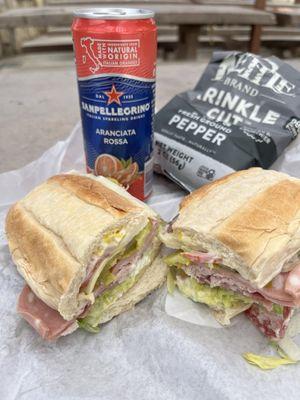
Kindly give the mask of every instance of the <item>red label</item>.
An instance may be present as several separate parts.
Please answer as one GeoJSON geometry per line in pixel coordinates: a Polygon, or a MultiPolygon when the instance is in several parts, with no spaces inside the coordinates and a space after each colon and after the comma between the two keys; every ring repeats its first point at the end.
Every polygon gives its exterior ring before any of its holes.
{"type": "Polygon", "coordinates": [[[94,21],[76,18],[73,23],[73,35],[78,77],[85,77],[93,75],[111,73],[119,73],[144,78],[151,79],[155,78],[156,56],[156,27],[153,20],[119,21],[112,20],[97,24],[97,20],[94,21]]]}
{"type": "Polygon", "coordinates": [[[81,45],[84,49],[87,57],[95,64],[95,67],[90,68],[90,72],[94,73],[102,67],[111,67],[113,68],[117,67],[140,66],[140,42],[138,39],[134,40],[109,40],[93,39],[90,37],[81,38],[81,45]]]}
{"type": "Polygon", "coordinates": [[[156,27],[153,19],[130,20],[94,20],[75,18],[72,28],[77,71],[80,102],[87,166],[87,170],[95,174],[110,177],[117,180],[135,196],[143,200],[149,196],[152,187],[153,127],[156,55],[156,27]]]}

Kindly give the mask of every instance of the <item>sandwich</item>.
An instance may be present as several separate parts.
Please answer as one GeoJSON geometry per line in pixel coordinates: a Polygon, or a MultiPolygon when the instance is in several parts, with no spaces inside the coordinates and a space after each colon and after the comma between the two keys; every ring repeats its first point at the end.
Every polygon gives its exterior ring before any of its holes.
{"type": "Polygon", "coordinates": [[[189,195],[182,201],[178,215],[160,235],[162,241],[171,250],[165,261],[169,268],[168,285],[171,291],[176,287],[184,295],[196,302],[203,303],[210,307],[217,320],[227,326],[233,317],[244,312],[262,333],[271,340],[279,341],[285,334],[289,323],[294,313],[300,306],[300,180],[278,172],[256,168],[251,169],[234,173],[200,188],[189,195]]]}
{"type": "Polygon", "coordinates": [[[6,231],[9,247],[14,263],[26,282],[18,300],[17,310],[26,321],[46,340],[54,340],[75,330],[80,327],[92,332],[97,332],[100,324],[107,322],[117,315],[131,308],[156,288],[163,284],[166,274],[166,268],[159,260],[160,241],[158,237],[158,229],[161,221],[157,214],[146,205],[129,194],[121,187],[107,178],[81,174],[71,172],[53,177],[36,188],[9,210],[6,221],[6,231]]]}

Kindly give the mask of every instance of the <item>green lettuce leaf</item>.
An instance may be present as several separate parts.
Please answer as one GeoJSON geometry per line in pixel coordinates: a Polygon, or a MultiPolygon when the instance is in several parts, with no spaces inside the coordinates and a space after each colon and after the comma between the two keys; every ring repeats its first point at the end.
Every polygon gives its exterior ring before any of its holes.
{"type": "Polygon", "coordinates": [[[83,319],[78,319],[77,321],[79,328],[83,329],[91,333],[99,333],[100,329],[99,325],[94,327],[89,324],[83,319]]]}
{"type": "Polygon", "coordinates": [[[97,330],[97,327],[103,318],[102,317],[110,306],[123,296],[128,290],[135,285],[144,273],[154,258],[158,249],[157,243],[152,247],[151,247],[144,253],[142,258],[138,261],[131,275],[124,281],[111,289],[107,289],[103,294],[96,299],[89,312],[87,316],[79,321],[79,322],[83,328],[92,331],[95,327],[97,330]]]}
{"type": "Polygon", "coordinates": [[[104,284],[105,286],[109,286],[111,282],[112,283],[116,279],[116,275],[112,274],[109,270],[101,277],[101,280],[104,284]]]}
{"type": "Polygon", "coordinates": [[[272,310],[274,310],[272,311],[279,315],[282,315],[283,313],[283,306],[277,304],[273,304],[272,310]]]}
{"type": "Polygon", "coordinates": [[[167,289],[170,294],[173,294],[175,289],[175,280],[173,272],[170,267],[169,271],[168,269],[167,278],[167,289]]]}
{"type": "Polygon", "coordinates": [[[186,257],[179,251],[180,252],[173,253],[169,255],[164,258],[164,262],[170,267],[171,266],[175,266],[188,265],[192,262],[186,257]]]}
{"type": "Polygon", "coordinates": [[[151,232],[152,226],[151,222],[148,222],[148,223],[145,227],[139,234],[135,236],[134,240],[135,244],[135,248],[138,249],[142,246],[146,238],[149,234],[151,232]]]}
{"type": "Polygon", "coordinates": [[[219,310],[230,308],[235,308],[240,306],[244,304],[250,304],[254,301],[247,297],[219,287],[211,287],[205,284],[201,284],[191,277],[183,278],[177,275],[176,280],[176,284],[181,292],[186,296],[196,302],[200,302],[206,304],[214,309],[219,310]]]}
{"type": "Polygon", "coordinates": [[[274,369],[282,365],[293,364],[297,363],[296,362],[288,358],[280,358],[272,356],[263,356],[248,352],[243,354],[243,356],[247,362],[260,368],[260,369],[267,370],[274,369]]]}
{"type": "Polygon", "coordinates": [[[88,330],[97,328],[101,316],[106,309],[117,300],[134,285],[139,278],[139,274],[135,275],[137,276],[132,276],[120,284],[110,290],[108,290],[96,299],[90,310],[88,315],[84,318],[78,321],[83,328],[88,330]],[[89,329],[85,328],[88,327],[89,329]]]}

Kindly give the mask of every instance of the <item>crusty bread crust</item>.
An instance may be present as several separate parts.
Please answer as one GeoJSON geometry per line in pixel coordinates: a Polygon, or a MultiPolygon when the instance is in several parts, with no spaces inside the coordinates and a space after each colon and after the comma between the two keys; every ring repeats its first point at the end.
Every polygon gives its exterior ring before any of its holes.
{"type": "Polygon", "coordinates": [[[66,249],[65,245],[61,238],[37,222],[33,215],[24,209],[20,203],[16,203],[10,210],[7,216],[6,223],[6,230],[12,258],[22,276],[34,290],[37,296],[43,299],[44,302],[52,308],[59,309],[59,302],[64,293],[68,292],[69,288],[78,280],[77,286],[83,278],[82,266],[66,249]]]}
{"type": "Polygon", "coordinates": [[[244,277],[259,287],[263,287],[275,276],[281,271],[285,262],[300,250],[300,180],[279,172],[255,168],[235,173],[197,190],[185,200],[182,203],[178,219],[173,225],[174,235],[180,230],[192,238],[186,247],[212,252],[223,259],[223,263],[229,267],[237,270],[244,277]]]}
{"type": "Polygon", "coordinates": [[[82,200],[88,203],[104,209],[108,212],[117,217],[122,217],[127,213],[137,210],[141,208],[138,204],[134,203],[127,198],[123,197],[118,193],[113,191],[104,185],[99,181],[93,180],[86,176],[65,174],[52,177],[47,181],[50,183],[55,183],[71,192],[82,200]]]}
{"type": "Polygon", "coordinates": [[[180,205],[180,209],[184,209],[186,207],[190,206],[192,203],[200,201],[203,198],[210,192],[217,188],[218,188],[222,185],[226,185],[240,176],[245,176],[246,177],[250,175],[258,175],[260,168],[251,168],[249,169],[231,173],[209,184],[202,186],[188,195],[181,201],[180,205]]]}
{"type": "Polygon", "coordinates": [[[98,178],[86,175],[65,174],[53,177],[36,188],[11,208],[6,218],[6,232],[11,253],[18,270],[38,297],[51,307],[58,310],[65,319],[70,320],[74,317],[85,301],[84,296],[78,295],[81,284],[86,274],[87,265],[93,253],[102,248],[102,237],[104,233],[112,229],[125,227],[128,234],[125,240],[129,241],[132,237],[146,225],[149,216],[159,218],[147,205],[139,202],[127,193],[124,189],[102,177],[98,178]]]}

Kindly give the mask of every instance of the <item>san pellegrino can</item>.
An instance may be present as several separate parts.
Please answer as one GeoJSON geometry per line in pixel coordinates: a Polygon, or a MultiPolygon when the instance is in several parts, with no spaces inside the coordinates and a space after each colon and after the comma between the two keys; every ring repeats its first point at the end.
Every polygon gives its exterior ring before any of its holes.
{"type": "Polygon", "coordinates": [[[154,19],[154,13],[150,10],[118,8],[98,8],[94,9],[75,11],[72,30],[77,72],[80,107],[87,167],[87,171],[95,174],[111,177],[117,180],[127,188],[130,193],[143,201],[151,194],[153,175],[153,121],[155,102],[155,84],[157,41],[157,31],[154,19]]]}

